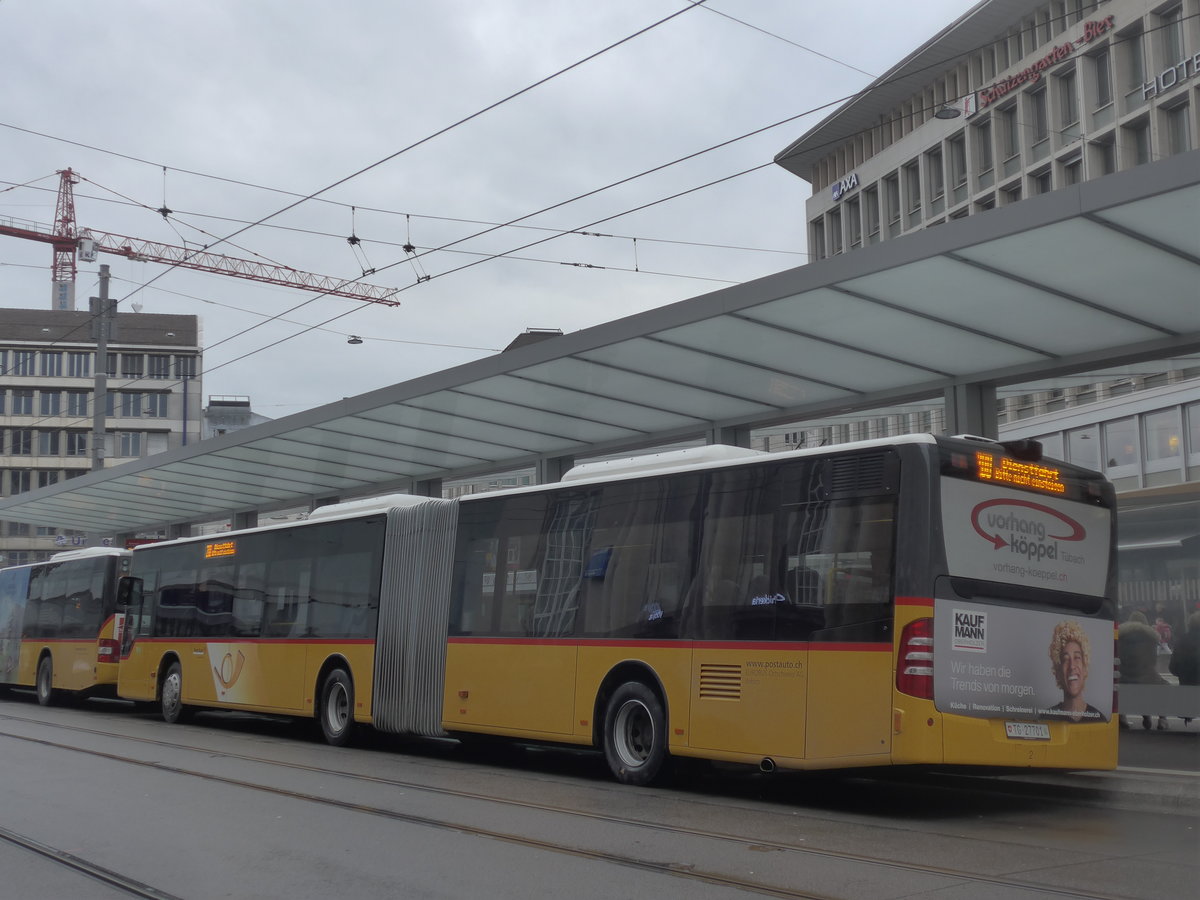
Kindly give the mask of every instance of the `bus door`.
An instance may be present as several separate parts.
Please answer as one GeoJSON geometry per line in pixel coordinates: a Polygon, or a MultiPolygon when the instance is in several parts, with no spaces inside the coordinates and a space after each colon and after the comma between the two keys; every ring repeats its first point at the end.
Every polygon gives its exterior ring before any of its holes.
{"type": "Polygon", "coordinates": [[[803,505],[797,510],[795,548],[797,569],[806,573],[808,607],[818,622],[809,634],[807,718],[805,757],[814,761],[889,754],[891,733],[893,584],[896,535],[894,496],[832,499],[803,505]]]}

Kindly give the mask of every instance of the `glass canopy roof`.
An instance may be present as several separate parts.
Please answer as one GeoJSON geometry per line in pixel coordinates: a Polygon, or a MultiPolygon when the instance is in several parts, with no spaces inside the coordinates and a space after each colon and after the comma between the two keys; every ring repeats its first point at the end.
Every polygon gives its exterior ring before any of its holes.
{"type": "Polygon", "coordinates": [[[0,518],[109,535],[303,504],[317,498],[360,496],[412,488],[416,482],[511,470],[547,458],[588,455],[697,437],[719,428],[764,426],[927,397],[964,382],[1002,385],[1115,363],[1161,358],[1200,350],[1200,150],[627,318],[543,342],[0,501],[0,518]]]}

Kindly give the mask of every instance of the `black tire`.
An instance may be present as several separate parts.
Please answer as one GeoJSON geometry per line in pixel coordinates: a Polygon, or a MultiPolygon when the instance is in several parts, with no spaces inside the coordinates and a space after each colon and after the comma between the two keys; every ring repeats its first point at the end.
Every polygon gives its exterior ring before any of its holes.
{"type": "Polygon", "coordinates": [[[174,661],[170,665],[160,687],[160,709],[163,720],[169,724],[185,722],[190,716],[191,710],[182,702],[182,670],[179,661],[174,661]]]}
{"type": "Polygon", "coordinates": [[[336,668],[329,672],[322,683],[316,714],[324,740],[331,746],[340,747],[349,744],[354,728],[354,692],[352,680],[344,669],[336,668]]]}
{"type": "Polygon", "coordinates": [[[46,654],[38,663],[35,686],[37,700],[40,706],[49,706],[54,704],[57,699],[56,693],[53,688],[53,664],[50,655],[46,654]]]}
{"type": "Polygon", "coordinates": [[[606,706],[603,729],[603,747],[607,763],[615,778],[621,783],[638,786],[650,784],[661,775],[668,757],[666,717],[663,705],[655,691],[637,680],[621,684],[613,693],[606,706]]]}

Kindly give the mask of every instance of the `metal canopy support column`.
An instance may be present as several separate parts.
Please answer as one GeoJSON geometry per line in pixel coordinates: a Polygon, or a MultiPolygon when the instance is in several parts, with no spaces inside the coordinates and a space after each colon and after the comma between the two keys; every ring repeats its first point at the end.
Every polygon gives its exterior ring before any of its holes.
{"type": "Polygon", "coordinates": [[[414,480],[412,484],[411,493],[415,496],[437,498],[442,498],[442,480],[438,478],[423,480],[414,480]]]}
{"type": "Polygon", "coordinates": [[[948,434],[970,434],[993,439],[998,439],[998,421],[995,386],[979,383],[956,384],[945,389],[946,430],[948,434]]]}
{"type": "Polygon", "coordinates": [[[563,474],[576,464],[573,456],[560,456],[558,457],[545,457],[537,459],[535,476],[537,484],[549,484],[561,481],[563,474]]]}
{"type": "Polygon", "coordinates": [[[706,440],[709,445],[718,444],[726,445],[749,449],[751,445],[751,429],[747,426],[724,426],[711,429],[706,440]]]}
{"type": "Polygon", "coordinates": [[[232,529],[238,530],[257,527],[258,523],[258,512],[252,510],[233,514],[232,529]]]}

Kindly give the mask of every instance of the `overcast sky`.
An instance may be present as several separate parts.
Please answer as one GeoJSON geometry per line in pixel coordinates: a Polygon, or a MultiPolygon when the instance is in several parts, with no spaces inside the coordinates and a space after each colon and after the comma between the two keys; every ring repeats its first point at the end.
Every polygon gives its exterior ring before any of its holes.
{"type": "MultiPolygon", "coordinates": [[[[776,165],[592,227],[590,223],[763,164],[829,113],[827,108],[686,163],[528,220],[414,260],[402,247],[427,251],[830,103],[862,87],[971,6],[970,0],[836,4],[803,0],[715,0],[693,9],[409,151],[404,149],[689,5],[685,0],[326,0],[207,0],[201,3],[119,0],[98,3],[0,0],[0,51],[7,77],[0,103],[0,217],[52,225],[59,169],[70,167],[84,178],[75,188],[78,226],[197,249],[264,219],[216,250],[343,279],[376,268],[368,283],[403,289],[394,308],[177,269],[103,255],[78,269],[77,309],[97,290],[98,263],[109,263],[122,310],[199,315],[205,351],[204,395],[249,395],[257,412],[275,418],[491,355],[528,327],[574,331],[803,264],[805,184],[776,165]],[[459,266],[576,228],[606,236],[566,236],[452,274],[459,266]],[[337,182],[337,186],[276,216],[286,207],[337,182]]],[[[0,235],[0,306],[51,308],[50,246],[0,235]]]]}

